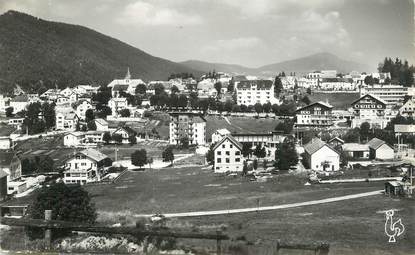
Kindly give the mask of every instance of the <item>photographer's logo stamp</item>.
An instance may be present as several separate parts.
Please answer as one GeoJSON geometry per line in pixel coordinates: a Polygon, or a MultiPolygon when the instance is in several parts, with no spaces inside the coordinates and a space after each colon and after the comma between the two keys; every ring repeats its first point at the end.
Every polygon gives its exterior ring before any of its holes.
{"type": "Polygon", "coordinates": [[[405,229],[404,224],[403,226],[402,221],[399,217],[399,219],[395,221],[394,217],[393,219],[394,214],[394,210],[389,210],[385,212],[386,219],[385,226],[385,232],[386,234],[389,238],[389,242],[391,243],[395,243],[396,241],[396,237],[400,236],[404,233],[405,229]]]}

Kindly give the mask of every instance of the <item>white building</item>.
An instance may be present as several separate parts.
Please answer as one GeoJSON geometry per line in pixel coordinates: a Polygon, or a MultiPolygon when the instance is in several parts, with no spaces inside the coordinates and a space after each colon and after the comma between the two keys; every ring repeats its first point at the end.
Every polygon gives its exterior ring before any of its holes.
{"type": "Polygon", "coordinates": [[[75,131],[76,129],[77,124],[79,120],[79,119],[76,114],[72,111],[64,111],[60,112],[56,112],[56,130],[62,130],[71,131],[75,131]]]}
{"type": "Polygon", "coordinates": [[[109,129],[109,125],[107,121],[101,118],[97,118],[99,119],[95,119],[96,131],[108,131],[109,129]]]}
{"type": "Polygon", "coordinates": [[[380,99],[384,100],[387,104],[389,108],[391,108],[395,106],[402,106],[405,96],[409,95],[410,93],[410,88],[402,86],[403,85],[391,85],[383,84],[385,85],[374,84],[376,85],[372,85],[366,86],[362,88],[361,89],[360,95],[363,96],[367,94],[370,94],[380,99]]]}
{"type": "Polygon", "coordinates": [[[217,143],[213,149],[214,155],[214,173],[238,172],[243,172],[243,157],[241,152],[242,150],[242,145],[231,136],[227,135],[217,143]]]}
{"type": "Polygon", "coordinates": [[[385,128],[389,120],[388,120],[386,111],[387,106],[387,102],[373,95],[367,94],[355,101],[351,104],[354,111],[354,118],[352,119],[351,128],[360,127],[362,123],[367,122],[373,127],[385,128]]]}
{"type": "Polygon", "coordinates": [[[104,173],[104,167],[108,164],[109,158],[104,154],[94,149],[91,148],[75,153],[72,157],[65,161],[64,179],[63,179],[65,184],[80,184],[82,185],[91,182],[100,181],[104,173]]]}
{"type": "Polygon", "coordinates": [[[333,125],[333,117],[332,112],[333,106],[327,103],[321,102],[316,102],[296,110],[296,127],[327,127],[333,125]]]}
{"type": "Polygon", "coordinates": [[[273,104],[281,104],[280,100],[274,97],[274,86],[273,81],[269,80],[249,80],[245,81],[240,81],[236,87],[237,103],[239,105],[254,105],[257,103],[264,104],[268,103],[273,104]]]}
{"type": "Polygon", "coordinates": [[[91,103],[87,100],[81,99],[83,100],[80,100],[75,103],[73,108],[75,109],[76,114],[79,118],[81,120],[85,120],[86,116],[85,115],[87,110],[92,109],[93,111],[93,107],[91,103]]]}
{"type": "Polygon", "coordinates": [[[406,117],[414,117],[415,115],[415,98],[412,98],[410,99],[400,107],[399,112],[400,115],[406,117]]]}
{"type": "Polygon", "coordinates": [[[13,114],[15,114],[24,110],[25,110],[30,103],[29,99],[27,95],[20,95],[13,98],[9,101],[9,107],[12,107],[13,109],[13,114]]]}
{"type": "Polygon", "coordinates": [[[128,105],[128,102],[126,98],[120,97],[112,97],[108,102],[108,107],[111,108],[112,114],[114,117],[118,116],[118,112],[123,109],[126,109],[128,105]]]}
{"type": "Polygon", "coordinates": [[[321,171],[335,171],[339,170],[340,166],[340,157],[339,152],[327,144],[323,141],[318,139],[317,137],[304,146],[305,153],[304,154],[305,159],[309,166],[312,170],[321,171]]]}
{"type": "Polygon", "coordinates": [[[336,78],[323,78],[318,82],[317,89],[321,90],[340,91],[354,91],[357,89],[357,85],[353,80],[353,79],[334,77],[336,78]]]}
{"type": "Polygon", "coordinates": [[[193,113],[189,112],[173,112],[169,113],[170,115],[169,136],[169,144],[180,144],[180,140],[184,137],[187,137],[190,145],[204,145],[206,142],[206,121],[203,117],[198,114],[193,113]]]}
{"type": "Polygon", "coordinates": [[[390,160],[394,158],[394,149],[384,141],[380,139],[376,138],[373,138],[367,143],[369,147],[370,151],[370,157],[371,159],[390,160]]]}
{"type": "Polygon", "coordinates": [[[231,133],[230,131],[224,128],[223,129],[219,129],[214,132],[211,137],[211,143],[213,144],[218,142],[223,139],[226,135],[230,135],[231,133]]]}
{"type": "Polygon", "coordinates": [[[135,95],[135,91],[136,87],[140,84],[145,84],[144,80],[138,79],[131,79],[131,75],[129,69],[128,69],[126,75],[124,79],[116,79],[109,83],[107,86],[111,88],[113,97],[117,97],[119,95],[120,91],[123,91],[132,95],[135,95]]]}
{"type": "Polygon", "coordinates": [[[83,132],[77,131],[75,132],[71,132],[64,135],[63,142],[65,147],[95,147],[99,144],[103,143],[103,136],[104,132],[102,131],[91,131],[83,132]]]}

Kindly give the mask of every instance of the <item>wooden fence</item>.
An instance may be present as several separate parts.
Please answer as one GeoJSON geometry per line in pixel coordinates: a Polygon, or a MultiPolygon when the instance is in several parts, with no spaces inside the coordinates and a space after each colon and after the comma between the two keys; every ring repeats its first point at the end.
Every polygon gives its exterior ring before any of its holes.
{"type": "MultiPolygon", "coordinates": [[[[52,210],[45,210],[45,219],[10,218],[2,217],[0,222],[4,225],[27,227],[34,227],[46,229],[44,238],[47,248],[51,249],[51,229],[63,229],[73,231],[96,233],[117,234],[136,236],[148,236],[167,237],[191,239],[197,239],[216,240],[216,254],[222,254],[222,241],[234,241],[229,236],[221,231],[204,232],[175,229],[151,228],[127,227],[117,227],[103,226],[92,224],[55,220],[51,220],[52,210]]],[[[283,250],[301,250],[314,252],[315,255],[328,255],[329,251],[329,245],[325,243],[313,243],[309,244],[299,243],[289,243],[276,240],[273,244],[270,255],[283,254],[283,250]]],[[[255,252],[251,254],[257,254],[255,252]]]]}

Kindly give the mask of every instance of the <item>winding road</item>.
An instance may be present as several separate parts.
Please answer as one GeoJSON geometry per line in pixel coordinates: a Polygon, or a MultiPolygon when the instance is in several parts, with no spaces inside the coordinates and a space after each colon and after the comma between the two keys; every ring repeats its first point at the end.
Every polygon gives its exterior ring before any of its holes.
{"type": "MultiPolygon", "coordinates": [[[[246,208],[225,210],[203,211],[186,212],[178,213],[168,213],[162,214],[166,217],[169,218],[188,217],[207,216],[222,215],[242,213],[264,211],[275,210],[293,208],[312,205],[323,204],[327,203],[353,199],[371,196],[382,194],[383,190],[374,191],[368,192],[349,195],[335,197],[317,200],[287,204],[278,205],[246,208]]],[[[151,217],[151,214],[135,214],[134,217],[151,217]]]]}

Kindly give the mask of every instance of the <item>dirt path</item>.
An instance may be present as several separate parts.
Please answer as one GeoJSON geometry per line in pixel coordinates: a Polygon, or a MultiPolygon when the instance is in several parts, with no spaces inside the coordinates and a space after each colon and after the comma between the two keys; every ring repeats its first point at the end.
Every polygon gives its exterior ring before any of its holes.
{"type": "MultiPolygon", "coordinates": [[[[162,215],[169,218],[172,217],[189,217],[221,215],[241,213],[262,211],[275,210],[293,208],[304,206],[314,205],[340,201],[354,199],[364,197],[378,195],[384,191],[382,190],[375,191],[355,194],[329,198],[318,200],[314,200],[310,201],[287,204],[270,206],[256,207],[224,210],[206,211],[183,212],[181,213],[166,213],[162,215]]],[[[153,215],[147,214],[135,214],[134,217],[150,217],[153,215]]]]}

